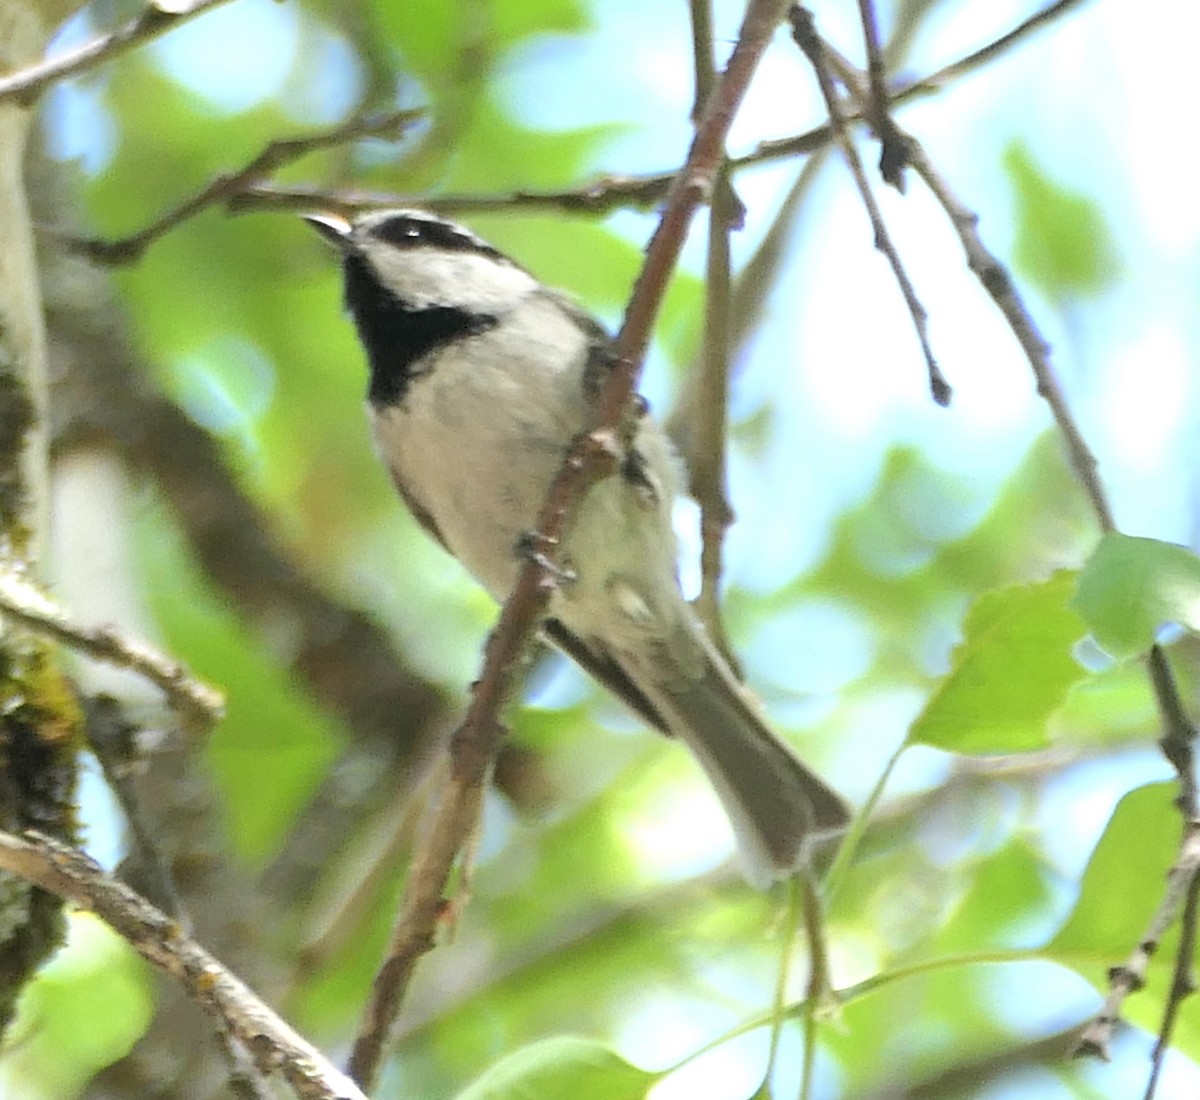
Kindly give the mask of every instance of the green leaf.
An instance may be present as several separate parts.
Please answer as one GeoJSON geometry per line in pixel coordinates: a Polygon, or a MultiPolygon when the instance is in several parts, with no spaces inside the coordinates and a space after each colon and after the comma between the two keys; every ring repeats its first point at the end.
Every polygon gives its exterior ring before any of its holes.
{"type": "Polygon", "coordinates": [[[1077,593],[1072,603],[1086,621],[1097,642],[1114,657],[1125,658],[1147,651],[1154,643],[1157,630],[1165,623],[1177,623],[1194,631],[1200,630],[1200,558],[1184,547],[1155,540],[1116,534],[1104,535],[1079,577],[1077,593]]]}
{"type": "Polygon", "coordinates": [[[491,26],[499,44],[510,45],[528,36],[551,33],[576,33],[585,29],[589,21],[587,9],[579,0],[541,0],[536,4],[531,4],[526,0],[496,0],[490,6],[491,26]]]}
{"type": "Polygon", "coordinates": [[[986,947],[1012,944],[1045,910],[1050,894],[1045,859],[1022,836],[976,861],[964,860],[954,874],[966,878],[966,889],[951,910],[942,919],[933,936],[931,953],[949,955],[978,951],[986,947]]]}
{"type": "Polygon", "coordinates": [[[1160,902],[1166,885],[1165,876],[1178,847],[1180,818],[1173,806],[1174,784],[1152,784],[1131,791],[1121,799],[1088,864],[1076,906],[1044,950],[1049,958],[1078,971],[1102,989],[1108,967],[1124,959],[1144,934],[1151,915],[1160,902]]]}
{"type": "Polygon", "coordinates": [[[1072,648],[1085,632],[1083,623],[1067,602],[1074,587],[1074,574],[1063,572],[1040,584],[1013,586],[983,594],[967,612],[963,640],[955,650],[950,671],[915,722],[908,740],[960,753],[994,753],[1028,751],[1047,744],[1046,724],[1072,685],[1086,674],[1072,655],[1072,648]]]}
{"type": "MultiPolygon", "coordinates": [[[[437,188],[446,192],[493,192],[508,188],[530,190],[559,188],[573,185],[596,159],[605,143],[621,132],[621,127],[613,124],[592,126],[554,132],[530,128],[509,116],[505,103],[482,97],[473,105],[470,117],[455,135],[455,148],[437,188]]],[[[561,217],[556,220],[562,226],[573,220],[561,217]]],[[[471,218],[472,227],[481,219],[471,218]]]]}
{"type": "MultiPolygon", "coordinates": [[[[1045,957],[1079,973],[1101,993],[1108,991],[1110,967],[1123,963],[1146,935],[1152,918],[1168,890],[1167,873],[1179,852],[1181,819],[1174,802],[1178,789],[1175,783],[1158,783],[1135,789],[1121,799],[1088,864],[1076,906],[1042,951],[1045,957]]],[[[1177,923],[1161,936],[1147,968],[1145,986],[1123,1004],[1121,1018],[1154,1034],[1161,1025],[1163,1011],[1170,995],[1179,943],[1177,923]]],[[[1184,1001],[1173,1032],[1172,1047],[1194,1060],[1200,1055],[1200,1003],[1193,997],[1184,1001]]]]}
{"type": "Polygon", "coordinates": [[[524,0],[501,0],[481,6],[446,3],[442,0],[409,0],[402,4],[372,0],[365,6],[380,42],[401,50],[405,72],[435,84],[448,85],[461,80],[465,54],[471,58],[477,68],[479,56],[490,59],[528,37],[548,33],[575,33],[583,30],[589,21],[585,7],[576,0],[540,0],[536,5],[524,0]]]}
{"type": "Polygon", "coordinates": [[[1022,274],[1052,298],[1058,299],[1068,295],[1097,293],[1111,282],[1120,269],[1115,248],[1100,209],[1091,199],[1071,191],[1048,178],[1034,161],[1028,149],[1017,140],[1004,150],[1003,165],[1014,185],[1016,233],[1015,261],[1022,274]]]}
{"type": "Polygon", "coordinates": [[[0,1062],[0,1096],[74,1097],[80,1095],[94,1074],[126,1056],[154,1016],[154,990],[146,966],[123,940],[93,914],[76,912],[69,916],[67,945],[52,957],[22,992],[17,1015],[7,1035],[0,1062]]]}
{"type": "Polygon", "coordinates": [[[660,1076],[633,1066],[607,1047],[585,1038],[562,1036],[541,1041],[512,1052],[491,1067],[459,1095],[459,1100],[617,1100],[640,1100],[658,1080],[660,1076]]]}

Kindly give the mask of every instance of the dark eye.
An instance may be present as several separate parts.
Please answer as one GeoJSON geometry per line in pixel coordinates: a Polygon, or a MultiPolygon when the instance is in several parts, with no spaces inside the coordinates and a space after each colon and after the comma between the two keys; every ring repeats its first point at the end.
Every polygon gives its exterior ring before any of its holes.
{"type": "Polygon", "coordinates": [[[502,259],[501,254],[465,228],[431,216],[424,217],[405,212],[394,214],[373,225],[370,231],[373,236],[401,248],[410,248],[417,245],[427,245],[449,251],[472,252],[502,259]]]}

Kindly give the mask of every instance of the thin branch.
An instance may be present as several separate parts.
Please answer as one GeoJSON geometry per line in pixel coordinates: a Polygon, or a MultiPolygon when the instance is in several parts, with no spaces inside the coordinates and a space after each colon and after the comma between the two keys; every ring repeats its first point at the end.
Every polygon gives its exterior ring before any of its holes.
{"type": "Polygon", "coordinates": [[[1179,785],[1177,804],[1185,820],[1200,818],[1195,770],[1194,744],[1197,736],[1197,729],[1186,713],[1171,666],[1163,649],[1155,643],[1148,654],[1147,664],[1164,731],[1158,746],[1175,769],[1179,785]]]}
{"type": "Polygon", "coordinates": [[[867,62],[867,71],[870,88],[870,106],[866,116],[869,123],[879,132],[878,122],[887,114],[889,98],[886,82],[885,65],[879,36],[877,15],[875,9],[874,0],[857,0],[867,62]]]}
{"type": "MultiPolygon", "coordinates": [[[[719,597],[725,535],[734,518],[726,487],[726,450],[728,434],[728,388],[731,345],[732,271],[730,232],[744,223],[744,209],[734,191],[726,165],[722,165],[709,209],[705,288],[705,307],[700,368],[696,382],[697,399],[692,405],[689,493],[701,509],[701,590],[693,606],[711,638],[735,670],[739,670],[724,630],[719,597]]],[[[691,0],[691,14],[696,102],[692,117],[697,120],[716,80],[711,0],[691,0]]]]}
{"type": "Polygon", "coordinates": [[[95,262],[115,265],[135,263],[150,246],[163,236],[210,206],[225,202],[285,165],[311,153],[365,137],[381,137],[397,141],[409,126],[423,116],[424,111],[413,109],[371,116],[357,116],[332,128],[300,137],[272,141],[240,169],[214,176],[196,192],[138,232],[116,240],[60,238],[73,250],[95,262]]]}
{"type": "Polygon", "coordinates": [[[1066,445],[1071,466],[1087,495],[1102,531],[1115,531],[1113,516],[1097,471],[1097,461],[1087,445],[1069,409],[1049,362],[1049,349],[1006,269],[983,243],[978,231],[978,216],[961,202],[934,168],[923,148],[910,134],[906,134],[909,162],[944,209],[964,249],[967,265],[997,305],[1024,352],[1035,379],[1038,393],[1046,402],[1066,445]]]}
{"type": "Polygon", "coordinates": [[[1193,870],[1188,881],[1180,926],[1180,944],[1175,958],[1168,997],[1152,1058],[1152,1070],[1143,1100],[1153,1100],[1182,1005],[1187,998],[1195,993],[1197,986],[1191,970],[1195,956],[1198,913],[1200,906],[1200,872],[1193,870]]]}
{"type": "Polygon", "coordinates": [[[1120,1020],[1121,1009],[1126,998],[1144,987],[1149,964],[1165,933],[1179,917],[1192,896],[1200,869],[1200,821],[1194,820],[1187,825],[1178,856],[1167,873],[1167,888],[1142,937],[1124,964],[1112,968],[1109,974],[1109,992],[1103,1007],[1085,1026],[1073,1052],[1077,1056],[1098,1056],[1108,1060],[1110,1041],[1120,1020]]]}
{"type": "Polygon", "coordinates": [[[948,82],[977,69],[999,58],[1020,41],[1037,31],[1051,24],[1088,0],[1058,0],[1019,23],[1009,31],[982,47],[926,77],[907,85],[892,98],[894,103],[901,96],[907,99],[911,95],[936,90],[948,82]]]}
{"type": "Polygon", "coordinates": [[[947,1064],[925,1067],[926,1076],[906,1081],[901,1092],[890,1075],[882,1075],[871,1088],[858,1094],[857,1100],[914,1100],[946,1100],[950,1097],[978,1096],[981,1091],[1003,1094],[1005,1083],[1014,1082],[1008,1089],[1015,1095],[1021,1095],[1019,1080],[1028,1090],[1028,1069],[1035,1066],[1043,1066],[1057,1073],[1077,1037],[1078,1027],[1073,1027],[1036,1038],[1012,1036],[1005,1045],[994,1048],[989,1044],[980,1049],[956,1052],[958,1056],[947,1064]]]}
{"type": "MultiPolygon", "coordinates": [[[[825,152],[820,152],[804,162],[755,251],[740,270],[731,293],[728,336],[730,373],[736,372],[739,364],[738,353],[761,320],[769,288],[776,284],[778,271],[785,257],[790,254],[791,237],[804,201],[825,159],[825,152]]],[[[666,431],[693,477],[697,464],[697,443],[693,437],[702,414],[696,411],[697,404],[703,400],[700,382],[706,349],[702,348],[684,375],[683,382],[665,425],[666,431]]]]}
{"type": "Polygon", "coordinates": [[[730,228],[740,226],[744,211],[731,185],[727,171],[722,168],[709,214],[703,342],[693,413],[689,474],[689,493],[700,507],[701,565],[701,589],[694,606],[709,635],[735,670],[739,668],[726,638],[720,608],[720,582],[723,571],[723,548],[725,536],[735,517],[728,499],[726,476],[726,452],[728,436],[728,395],[732,337],[732,286],[730,228]]]}
{"type": "Polygon", "coordinates": [[[26,105],[34,101],[50,84],[98,66],[126,51],[156,38],[177,26],[222,4],[226,0],[193,0],[176,4],[173,0],[159,0],[148,5],[117,30],[101,35],[74,49],[0,77],[0,102],[11,99],[26,105]]]}
{"type": "Polygon", "coordinates": [[[97,914],[147,960],[182,984],[194,1002],[215,1018],[247,1049],[260,1073],[280,1073],[303,1100],[366,1100],[364,1093],[252,992],[243,982],[200,945],[183,934],[179,925],[121,882],[108,875],[84,853],[33,831],[21,837],[0,831],[0,867],[48,891],[97,914]]]}
{"type": "MultiPolygon", "coordinates": [[[[1183,706],[1173,673],[1162,649],[1155,644],[1148,655],[1148,671],[1164,728],[1159,747],[1177,772],[1180,792],[1176,802],[1185,823],[1178,856],[1170,871],[1165,894],[1147,932],[1127,962],[1110,970],[1110,993],[1101,1012],[1082,1030],[1077,1052],[1105,1055],[1125,998],[1142,987],[1149,962],[1166,930],[1184,913],[1184,923],[1147,1096],[1155,1091],[1162,1054],[1172,1033],[1180,1004],[1194,990],[1190,974],[1194,957],[1197,899],[1200,895],[1200,841],[1193,745],[1197,733],[1183,706]]],[[[917,139],[896,127],[897,136],[905,143],[908,160],[939,202],[960,238],[969,267],[999,308],[1024,351],[1036,381],[1038,393],[1046,401],[1068,451],[1070,463],[1089,500],[1102,532],[1116,530],[1111,508],[1099,477],[1096,461],[1070,411],[1050,364],[1048,347],[1004,266],[984,245],[978,233],[978,217],[959,200],[935,169],[917,139]]],[[[862,104],[866,96],[861,83],[843,62],[843,76],[852,95],[862,104]]]]}
{"type": "MultiPolygon", "coordinates": [[[[1179,786],[1176,802],[1186,823],[1177,867],[1192,836],[1193,829],[1200,828],[1200,807],[1197,802],[1194,750],[1196,730],[1185,711],[1172,670],[1165,653],[1160,646],[1154,645],[1146,659],[1164,730],[1159,745],[1164,755],[1176,770],[1179,786]]],[[[1174,961],[1172,979],[1152,1059],[1152,1068],[1144,1098],[1151,1100],[1156,1092],[1162,1069],[1182,1004],[1196,989],[1192,971],[1195,957],[1198,910],[1200,906],[1200,859],[1188,878],[1180,926],[1180,940],[1174,961]]]]}
{"type": "Polygon", "coordinates": [[[809,972],[802,1010],[805,1041],[801,1094],[802,1100],[809,1100],[812,1089],[817,1049],[817,1030],[820,1019],[839,1003],[831,981],[821,889],[816,875],[811,867],[803,867],[792,884],[793,891],[798,894],[809,958],[809,972]]]}
{"type": "Polygon", "coordinates": [[[0,614],[93,658],[137,673],[160,688],[181,713],[210,725],[223,714],[224,700],[219,691],[193,677],[183,665],[141,643],[125,637],[112,627],[86,628],[71,621],[66,613],[46,597],[24,574],[8,569],[0,569],[0,614]]]}
{"type": "MultiPolygon", "coordinates": [[[[535,970],[570,963],[571,953],[604,933],[618,935],[621,922],[650,914],[670,925],[686,924],[686,905],[726,889],[738,890],[741,879],[733,858],[708,872],[639,894],[635,898],[618,903],[597,901],[517,951],[494,958],[467,988],[442,983],[426,990],[419,1004],[409,1004],[397,1035],[408,1043],[425,1040],[439,1021],[481,991],[499,989],[502,982],[527,981],[535,970]]],[[[927,819],[936,808],[958,799],[972,799],[999,775],[1008,781],[1041,785],[1101,753],[1094,747],[1089,751],[1054,749],[1015,758],[961,758],[942,786],[890,802],[871,818],[871,835],[893,838],[927,819]]],[[[776,937],[789,959],[792,953],[791,915],[783,916],[776,937]]],[[[1106,754],[1119,747],[1110,744],[1103,749],[1106,754]]],[[[1129,746],[1142,743],[1134,738],[1129,746]]]]}
{"type": "MultiPolygon", "coordinates": [[[[365,210],[417,204],[450,216],[500,210],[551,210],[602,215],[618,208],[650,209],[662,203],[674,175],[668,172],[642,176],[606,175],[580,187],[549,192],[516,191],[496,194],[428,196],[357,190],[333,191],[305,186],[250,185],[229,201],[230,210],[262,209],[309,210],[319,206],[332,212],[350,216],[365,210]]],[[[899,86],[890,97],[894,106],[940,92],[949,83],[996,60],[1023,39],[1081,4],[1084,0],[1059,0],[983,47],[922,78],[899,86]]],[[[827,123],[792,137],[761,142],[751,153],[729,159],[730,168],[736,170],[825,149],[834,137],[827,123]]],[[[846,123],[864,118],[861,111],[843,113],[846,123]]]]}
{"type": "MultiPolygon", "coordinates": [[[[889,98],[894,106],[939,93],[950,82],[979,69],[997,60],[1023,39],[1043,28],[1082,4],[1086,0],[1058,0],[991,42],[954,62],[923,77],[898,86],[889,98]]],[[[736,169],[814,151],[829,144],[833,137],[831,127],[827,124],[790,138],[769,140],[760,143],[751,153],[732,159],[730,164],[736,169]]],[[[864,119],[864,111],[859,110],[844,115],[847,122],[864,119]]]]}
{"type": "Polygon", "coordinates": [[[309,185],[250,184],[229,200],[228,209],[235,213],[252,210],[310,211],[317,208],[348,217],[373,209],[418,206],[449,216],[477,213],[550,210],[576,214],[603,215],[618,209],[653,209],[663,202],[673,178],[672,173],[657,173],[645,176],[605,175],[578,187],[546,192],[520,190],[488,194],[409,194],[358,189],[331,190],[309,185]]]}
{"type": "Polygon", "coordinates": [[[623,426],[628,421],[634,391],[657,312],[695,209],[712,194],[729,128],[753,74],[780,20],[781,0],[751,0],[726,71],[714,87],[685,164],[673,182],[614,345],[616,360],[596,403],[593,426],[575,441],[551,486],[538,518],[531,553],[487,643],[484,666],[467,715],[452,741],[450,769],[428,829],[424,830],[401,904],[401,910],[350,1060],[351,1074],[367,1088],[376,1076],[385,1038],[395,1018],[418,958],[432,947],[440,915],[447,905],[444,893],[455,859],[477,825],[484,784],[503,731],[496,716],[508,696],[521,657],[555,587],[557,574],[555,556],[585,489],[617,466],[623,426]]]}
{"type": "Polygon", "coordinates": [[[695,93],[691,115],[691,122],[699,124],[716,78],[712,0],[689,0],[689,8],[693,58],[693,74],[695,93]]]}
{"type": "MultiPolygon", "coordinates": [[[[654,209],[662,203],[674,177],[673,171],[640,176],[606,175],[577,188],[549,192],[517,191],[494,194],[429,196],[352,189],[335,191],[306,185],[281,186],[248,179],[241,187],[219,196],[231,213],[257,209],[296,210],[322,209],[348,216],[370,209],[417,205],[452,216],[490,211],[549,210],[598,215],[620,208],[654,209]]],[[[894,106],[940,92],[948,83],[997,59],[1023,39],[1078,6],[1083,0],[1059,0],[983,47],[922,78],[897,87],[889,99],[894,106]]],[[[732,171],[825,149],[834,137],[830,126],[822,125],[790,138],[762,142],[753,152],[729,160],[732,171]]],[[[121,251],[122,242],[85,241],[67,242],[99,259],[121,251]]],[[[863,118],[861,111],[844,114],[846,122],[863,118]]],[[[172,226],[196,211],[191,209],[173,221],[172,226]]]]}
{"type": "Polygon", "coordinates": [[[867,121],[881,142],[879,169],[883,180],[902,194],[905,188],[903,170],[906,163],[906,146],[897,133],[890,111],[890,97],[887,85],[884,56],[880,43],[874,0],[857,0],[864,37],[870,93],[865,111],[867,121]]]}
{"type": "MultiPolygon", "coordinates": [[[[1110,992],[1101,1011],[1085,1026],[1076,1053],[1106,1055],[1125,998],[1142,987],[1147,965],[1163,934],[1183,911],[1191,928],[1183,929],[1174,968],[1176,978],[1169,993],[1147,1097],[1154,1095],[1162,1051],[1170,1037],[1180,1002],[1192,992],[1190,972],[1195,950],[1194,936],[1196,899],[1200,886],[1200,842],[1192,744],[1197,734],[1182,705],[1174,675],[1160,646],[1153,646],[1147,658],[1150,681],[1165,726],[1159,745],[1176,772],[1181,792],[1176,801],[1186,824],[1179,855],[1169,874],[1167,890],[1149,929],[1125,964],[1109,970],[1110,992]]],[[[944,208],[963,244],[968,264],[1001,311],[1025,353],[1036,381],[1038,393],[1046,402],[1067,448],[1069,461],[1090,502],[1102,532],[1117,529],[1098,471],[1098,465],[1070,411],[1049,362],[1049,350],[1003,265],[987,250],[977,232],[978,217],[961,204],[932,166],[922,147],[909,135],[909,161],[944,208]]]]}
{"type": "Polygon", "coordinates": [[[936,403],[942,406],[948,405],[952,392],[937,363],[929,340],[927,312],[918,298],[897,250],[889,235],[853,141],[849,134],[829,67],[826,47],[816,32],[811,14],[800,5],[794,5],[788,10],[794,41],[808,59],[813,68],[830,116],[834,135],[847,161],[872,225],[875,246],[888,260],[907,306],[925,359],[931,395],[936,403]]]}

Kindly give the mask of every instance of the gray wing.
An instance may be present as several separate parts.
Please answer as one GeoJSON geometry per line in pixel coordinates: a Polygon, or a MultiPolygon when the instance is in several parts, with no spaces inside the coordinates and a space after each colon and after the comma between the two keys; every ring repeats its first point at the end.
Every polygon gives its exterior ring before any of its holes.
{"type": "Polygon", "coordinates": [[[542,633],[556,646],[570,657],[589,674],[625,703],[650,725],[663,734],[670,735],[665,723],[655,707],[614,659],[603,651],[591,646],[572,633],[557,619],[548,619],[542,623],[542,633]]]}

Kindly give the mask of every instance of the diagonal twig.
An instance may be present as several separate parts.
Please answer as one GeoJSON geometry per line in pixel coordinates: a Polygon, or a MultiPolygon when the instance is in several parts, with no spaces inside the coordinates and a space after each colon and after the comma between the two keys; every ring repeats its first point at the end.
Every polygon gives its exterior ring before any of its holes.
{"type": "Polygon", "coordinates": [[[949,404],[952,392],[937,363],[929,340],[927,312],[918,297],[896,248],[890,237],[854,144],[848,132],[839,99],[828,64],[826,47],[816,32],[811,13],[797,3],[789,9],[788,16],[796,43],[812,65],[830,116],[834,136],[846,159],[869,217],[874,234],[875,247],[883,253],[892,269],[911,317],[925,360],[931,394],[936,403],[943,406],[949,404]]]}
{"type": "Polygon", "coordinates": [[[1159,741],[1159,747],[1176,772],[1180,786],[1177,804],[1185,820],[1200,819],[1200,799],[1197,792],[1194,749],[1197,731],[1188,716],[1170,665],[1162,648],[1154,644],[1147,658],[1147,665],[1164,732],[1159,741]]]}
{"type": "MultiPolygon", "coordinates": [[[[1184,819],[1184,835],[1163,902],[1128,963],[1110,970],[1110,993],[1100,1013],[1085,1028],[1076,1052],[1104,1054],[1125,998],[1141,986],[1144,970],[1164,931],[1185,911],[1194,915],[1196,893],[1200,890],[1200,838],[1196,838],[1196,785],[1193,750],[1196,730],[1183,708],[1175,678],[1163,649],[1155,643],[1147,656],[1148,673],[1165,729],[1159,745],[1176,772],[1180,793],[1177,802],[1184,819]]],[[[1037,385],[1037,391],[1047,404],[1066,447],[1073,471],[1083,487],[1102,531],[1116,531],[1116,524],[1098,472],[1098,465],[1071,413],[1050,364],[1048,348],[1004,267],[983,244],[977,230],[978,218],[961,203],[933,167],[920,143],[908,136],[909,161],[947,213],[963,244],[969,266],[1001,311],[1025,353],[1037,385]]],[[[1167,1043],[1178,1005],[1193,988],[1178,976],[1189,974],[1195,951],[1195,936],[1182,936],[1175,962],[1176,979],[1168,995],[1168,1004],[1159,1038],[1161,1047],[1167,1043]]],[[[1152,1075],[1150,1096],[1157,1076],[1157,1067],[1152,1075]]]]}
{"type": "Polygon", "coordinates": [[[83,852],[39,833],[28,832],[22,836],[0,831],[0,868],[97,914],[147,960],[183,984],[192,1000],[213,1017],[246,1048],[260,1072],[281,1074],[303,1100],[367,1100],[362,1091],[266,1005],[248,986],[199,944],[184,935],[177,921],[162,913],[125,884],[107,874],[83,852]]]}
{"type": "MultiPolygon", "coordinates": [[[[1125,998],[1142,987],[1149,962],[1166,930],[1182,917],[1181,935],[1146,1096],[1154,1095],[1162,1060],[1183,1000],[1195,990],[1190,975],[1196,948],[1194,933],[1200,896],[1200,831],[1194,751],[1196,728],[1186,714],[1172,669],[1162,648],[1155,643],[1147,656],[1147,668],[1163,727],[1159,745],[1176,772],[1179,791],[1176,801],[1184,823],[1179,852],[1169,874],[1167,890],[1147,929],[1127,962],[1110,970],[1110,990],[1103,1009],[1083,1028],[1076,1053],[1105,1055],[1125,998]]],[[[1117,528],[1098,470],[1096,461],[1070,411],[1051,366],[1048,347],[1006,269],[984,244],[978,232],[978,217],[960,201],[934,167],[917,139],[897,127],[897,134],[905,145],[909,162],[942,207],[961,241],[969,267],[1001,312],[1019,342],[1035,378],[1039,395],[1045,400],[1067,449],[1070,463],[1089,500],[1101,531],[1110,532],[1117,528]]],[[[861,80],[843,66],[843,78],[852,96],[862,105],[867,97],[861,80]]]]}
{"type": "MultiPolygon", "coordinates": [[[[897,86],[890,96],[890,102],[895,106],[938,93],[948,84],[999,59],[1024,38],[1044,28],[1082,4],[1086,0],[1057,0],[1046,8],[1023,21],[1001,36],[926,76],[897,86]]],[[[792,137],[762,141],[751,153],[731,159],[731,165],[738,169],[812,151],[827,146],[833,138],[831,126],[826,124],[792,137]]],[[[863,119],[865,115],[863,108],[844,115],[847,122],[863,119]]]]}
{"type": "MultiPolygon", "coordinates": [[[[254,209],[310,210],[316,207],[348,217],[367,209],[418,205],[452,216],[498,210],[556,210],[587,214],[603,214],[619,208],[651,209],[662,204],[674,175],[671,171],[639,176],[608,174],[576,188],[544,192],[522,190],[493,194],[459,195],[411,195],[354,189],[336,191],[307,185],[281,185],[250,181],[224,199],[231,213],[254,209]]],[[[1058,0],[988,44],[919,79],[898,85],[889,97],[893,107],[940,92],[947,84],[1000,58],[1023,39],[1079,6],[1084,0],[1058,0]]],[[[764,141],[749,153],[729,159],[731,171],[824,150],[834,138],[828,123],[789,138],[764,141]]],[[[863,118],[863,112],[855,111],[844,115],[847,122],[863,118]]]]}
{"type": "Polygon", "coordinates": [[[65,612],[51,601],[24,575],[11,569],[0,569],[0,614],[93,658],[137,673],[160,688],[180,711],[209,725],[223,714],[224,700],[220,692],[192,676],[182,664],[144,644],[125,637],[112,627],[87,628],[73,622],[65,612]]]}
{"type": "Polygon", "coordinates": [[[909,162],[945,211],[963,247],[968,267],[998,307],[1024,352],[1035,379],[1038,393],[1046,402],[1066,445],[1073,472],[1084,488],[1102,531],[1116,530],[1111,509],[1097,472],[1097,462],[1073,418],[1049,361],[1049,348],[1004,266],[986,247],[978,233],[978,216],[961,202],[933,166],[923,148],[911,134],[907,134],[909,162]]]}
{"type": "Polygon", "coordinates": [[[1143,988],[1150,962],[1163,936],[1189,904],[1200,869],[1200,821],[1192,821],[1187,828],[1179,853],[1167,876],[1167,889],[1138,944],[1123,964],[1113,967],[1109,974],[1109,992],[1104,1005],[1085,1026],[1074,1049],[1075,1055],[1091,1055],[1107,1058],[1110,1041],[1120,1018],[1121,1007],[1128,996],[1143,988]]]}
{"type": "Polygon", "coordinates": [[[1196,991],[1196,983],[1192,973],[1200,903],[1200,866],[1192,868],[1188,879],[1180,922],[1180,947],[1176,954],[1167,1002],[1152,1056],[1152,1071],[1147,1083],[1144,1100],[1153,1100],[1183,1002],[1196,991]]]}
{"type": "Polygon", "coordinates": [[[118,29],[98,36],[72,50],[41,61],[0,77],[0,102],[10,99],[27,104],[35,100],[50,84],[97,66],[128,50],[151,40],[191,19],[219,6],[227,0],[194,0],[176,3],[171,0],[160,0],[149,4],[118,29]]]}
{"type": "Polygon", "coordinates": [[[881,148],[879,167],[881,175],[885,182],[903,194],[905,186],[903,172],[906,161],[906,146],[897,133],[890,111],[890,96],[887,86],[884,56],[880,41],[874,0],[857,0],[864,35],[870,95],[865,108],[866,120],[880,140],[881,148]]]}
{"type": "MultiPolygon", "coordinates": [[[[735,671],[739,667],[725,634],[719,595],[725,534],[735,519],[726,486],[726,450],[728,435],[728,392],[732,337],[732,265],[730,235],[744,221],[744,210],[733,188],[726,159],[718,175],[709,207],[702,348],[695,385],[696,400],[691,403],[689,493],[700,507],[701,589],[693,605],[707,632],[735,671]]],[[[716,78],[711,0],[691,0],[691,17],[696,97],[693,117],[698,123],[716,78]]]]}
{"type": "Polygon", "coordinates": [[[617,358],[596,403],[593,426],[575,442],[551,486],[537,520],[537,533],[530,542],[539,552],[530,555],[487,643],[484,665],[466,718],[452,740],[450,767],[429,825],[418,844],[383,967],[378,974],[349,1064],[352,1076],[367,1088],[375,1078],[386,1038],[419,957],[432,947],[439,919],[447,904],[444,893],[456,857],[478,821],[484,783],[503,731],[496,715],[508,696],[521,655],[553,591],[557,571],[554,557],[585,489],[617,466],[622,431],[651,334],[651,328],[696,207],[711,195],[731,122],[782,13],[781,0],[751,0],[726,70],[713,89],[685,163],[672,184],[661,220],[648,246],[644,266],[635,284],[614,349],[617,358]]]}
{"type": "Polygon", "coordinates": [[[310,153],[368,136],[397,140],[409,126],[424,115],[421,109],[410,109],[369,116],[357,116],[332,128],[296,138],[273,140],[240,169],[215,175],[197,191],[138,232],[116,240],[69,238],[60,238],[69,248],[95,262],[116,265],[136,262],[152,244],[182,223],[210,206],[225,202],[283,166],[310,153]]]}

